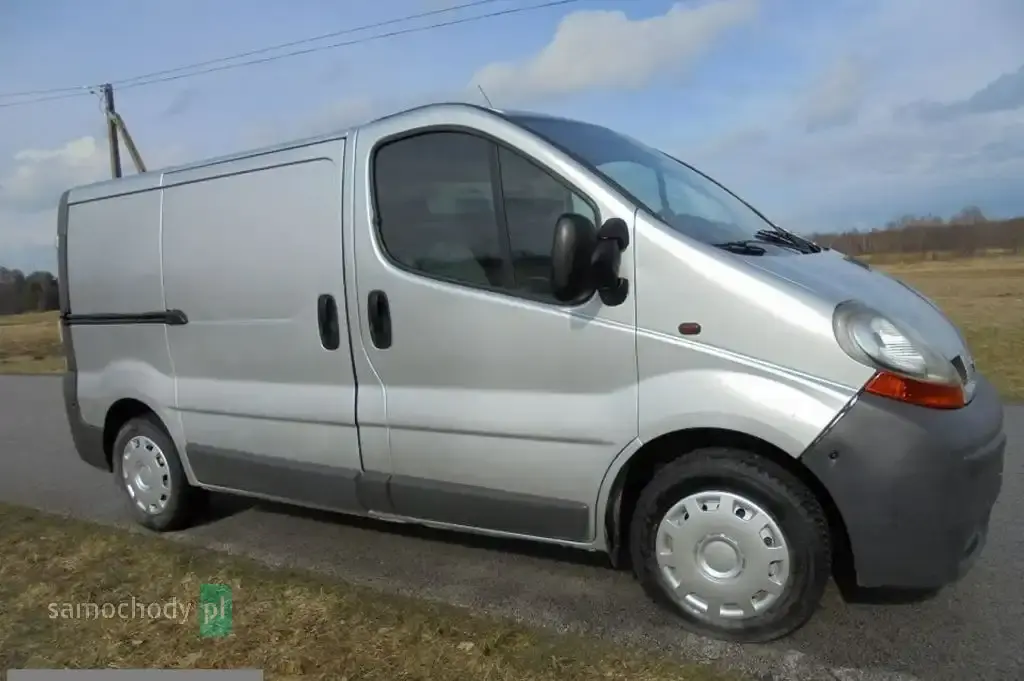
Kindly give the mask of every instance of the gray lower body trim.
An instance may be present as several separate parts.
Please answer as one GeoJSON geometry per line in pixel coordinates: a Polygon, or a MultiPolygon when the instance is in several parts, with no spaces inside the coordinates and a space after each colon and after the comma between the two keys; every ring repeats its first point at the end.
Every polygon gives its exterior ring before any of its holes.
{"type": "MultiPolygon", "coordinates": [[[[76,405],[67,408],[68,420],[74,446],[81,459],[91,466],[108,472],[112,470],[111,460],[107,455],[104,445],[104,433],[102,428],[89,425],[82,420],[76,404],[70,400],[65,403],[76,405]]],[[[70,373],[65,379],[65,383],[73,383],[70,373]]]]}
{"type": "Polygon", "coordinates": [[[578,542],[590,540],[590,508],[582,503],[514,493],[473,486],[453,484],[403,476],[392,476],[389,482],[389,493],[395,514],[476,528],[500,531],[516,534],[578,542]]]}
{"type": "Polygon", "coordinates": [[[357,481],[361,472],[355,470],[304,463],[205,446],[189,445],[186,450],[190,466],[199,484],[291,500],[303,504],[342,511],[361,511],[357,493],[357,481]]]}
{"type": "Polygon", "coordinates": [[[590,541],[590,507],[581,503],[513,493],[493,489],[296,462],[281,458],[255,455],[202,446],[192,445],[188,447],[189,463],[201,485],[234,490],[243,493],[290,500],[297,504],[357,513],[373,512],[485,530],[574,542],[590,541]]]}

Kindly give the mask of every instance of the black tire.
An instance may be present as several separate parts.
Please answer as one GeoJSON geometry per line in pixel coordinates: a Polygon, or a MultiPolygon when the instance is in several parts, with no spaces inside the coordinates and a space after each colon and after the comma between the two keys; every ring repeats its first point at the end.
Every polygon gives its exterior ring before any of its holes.
{"type": "Polygon", "coordinates": [[[647,594],[658,603],[679,615],[687,629],[700,635],[721,640],[746,643],[762,643],[784,637],[805,625],[817,609],[831,575],[831,551],[829,525],[823,509],[809,489],[796,477],[777,464],[747,451],[725,448],[709,448],[692,452],[662,467],[640,494],[632,519],[629,542],[634,572],[647,594]],[[789,578],[785,591],[763,614],[734,622],[712,623],[690,611],[671,596],[661,577],[655,551],[657,528],[663,517],[679,500],[703,490],[718,490],[742,495],[772,515],[790,547],[789,578]]]}
{"type": "Polygon", "coordinates": [[[113,470],[115,482],[126,501],[136,522],[149,529],[159,532],[173,531],[188,527],[204,507],[208,495],[205,490],[190,485],[184,472],[178,452],[172,440],[159,420],[153,416],[143,416],[129,420],[120,430],[113,446],[113,470]],[[161,449],[170,481],[170,494],[166,505],[160,512],[152,513],[140,508],[131,497],[123,473],[123,453],[131,439],[138,436],[147,437],[161,449]]]}

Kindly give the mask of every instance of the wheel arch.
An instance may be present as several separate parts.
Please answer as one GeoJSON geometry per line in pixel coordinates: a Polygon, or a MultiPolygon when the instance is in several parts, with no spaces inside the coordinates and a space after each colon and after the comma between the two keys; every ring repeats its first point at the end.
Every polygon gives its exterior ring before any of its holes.
{"type": "Polygon", "coordinates": [[[116,400],[107,410],[104,420],[102,437],[104,453],[108,470],[113,470],[113,447],[119,433],[125,424],[133,419],[145,416],[151,416],[167,431],[167,426],[154,408],[142,400],[135,397],[127,397],[116,400]]]}
{"type": "Polygon", "coordinates": [[[607,551],[613,564],[617,567],[629,566],[628,541],[632,515],[641,491],[663,465],[700,449],[711,447],[726,447],[744,450],[765,458],[785,469],[808,487],[825,512],[833,540],[833,565],[837,578],[852,574],[853,565],[849,540],[845,523],[833,499],[825,487],[801,461],[777,445],[761,437],[740,431],[717,427],[695,427],[668,432],[646,442],[629,455],[615,473],[604,508],[603,526],[607,551]]]}

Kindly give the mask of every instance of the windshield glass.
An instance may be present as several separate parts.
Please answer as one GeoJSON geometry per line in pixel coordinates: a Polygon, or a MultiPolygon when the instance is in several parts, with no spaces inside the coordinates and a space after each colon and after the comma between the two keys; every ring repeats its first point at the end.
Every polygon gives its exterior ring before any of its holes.
{"type": "Polygon", "coordinates": [[[509,116],[510,120],[530,130],[581,159],[627,192],[646,209],[677,231],[708,244],[716,244],[762,239],[757,235],[764,230],[776,231],[774,227],[743,202],[714,182],[688,166],[659,151],[621,134],[600,126],[574,121],[533,116],[509,116]]]}

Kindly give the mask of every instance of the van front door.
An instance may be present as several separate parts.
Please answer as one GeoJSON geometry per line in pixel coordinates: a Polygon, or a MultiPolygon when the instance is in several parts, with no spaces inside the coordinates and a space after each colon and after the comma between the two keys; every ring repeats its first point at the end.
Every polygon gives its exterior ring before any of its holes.
{"type": "MultiPolygon", "coordinates": [[[[425,127],[408,122],[416,113],[380,122],[359,133],[357,159],[369,159],[370,167],[356,168],[354,218],[357,287],[349,303],[359,311],[362,346],[383,389],[392,469],[387,499],[392,514],[465,527],[574,542],[588,542],[595,537],[594,509],[601,481],[614,457],[637,436],[637,377],[633,296],[617,307],[604,306],[597,296],[579,306],[562,305],[551,296],[548,278],[554,225],[559,214],[572,210],[596,221],[617,215],[632,224],[632,210],[572,167],[572,162],[505,121],[481,112],[453,113],[466,118],[466,126],[425,127]],[[575,171],[576,186],[562,178],[575,171]]],[[[632,252],[623,253],[622,273],[633,273],[632,252]]]]}

